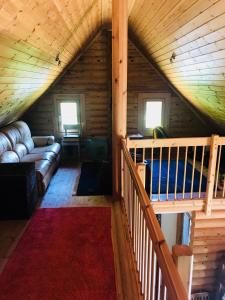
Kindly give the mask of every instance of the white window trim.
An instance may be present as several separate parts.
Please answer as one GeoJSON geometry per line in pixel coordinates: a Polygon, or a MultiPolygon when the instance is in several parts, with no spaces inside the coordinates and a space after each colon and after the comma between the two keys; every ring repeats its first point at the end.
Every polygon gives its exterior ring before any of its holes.
{"type": "Polygon", "coordinates": [[[59,107],[60,107],[59,103],[62,102],[68,102],[79,101],[79,110],[80,114],[78,118],[79,122],[80,120],[82,136],[85,136],[86,132],[86,128],[85,109],[85,98],[84,94],[55,94],[54,97],[55,116],[54,118],[55,128],[55,132],[57,132],[57,135],[61,136],[65,133],[61,130],[59,122],[59,114],[60,116],[59,107]]]}
{"type": "Polygon", "coordinates": [[[145,112],[146,102],[149,101],[162,101],[162,127],[166,129],[168,128],[169,124],[169,109],[170,97],[171,97],[170,93],[139,93],[138,96],[138,131],[145,136],[152,135],[153,129],[146,129],[145,126],[145,112]]]}

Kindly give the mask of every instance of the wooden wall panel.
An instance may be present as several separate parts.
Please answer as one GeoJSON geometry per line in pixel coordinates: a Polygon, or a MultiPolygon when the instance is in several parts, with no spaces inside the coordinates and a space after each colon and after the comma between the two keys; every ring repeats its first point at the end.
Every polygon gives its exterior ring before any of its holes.
{"type": "Polygon", "coordinates": [[[111,134],[111,108],[110,95],[111,91],[110,87],[111,83],[111,72],[109,69],[109,63],[110,59],[109,52],[111,45],[110,41],[111,37],[107,31],[104,31],[96,37],[95,41],[89,48],[46,95],[40,99],[24,117],[25,120],[30,124],[33,134],[56,134],[54,126],[55,115],[54,104],[54,95],[61,94],[84,94],[85,100],[86,135],[90,136],[107,136],[111,134]]]}
{"type": "MultiPolygon", "coordinates": [[[[48,94],[41,98],[24,117],[30,124],[33,134],[55,134],[54,124],[53,121],[55,117],[54,108],[54,94],[85,94],[85,111],[87,123],[86,130],[86,134],[96,136],[96,135],[111,136],[111,41],[110,32],[103,31],[96,39],[84,54],[66,73],[56,85],[50,90],[48,94]]],[[[169,135],[174,136],[202,136],[211,134],[202,123],[190,110],[183,101],[172,92],[168,85],[155,71],[150,65],[146,58],[142,56],[131,41],[129,41],[128,48],[128,91],[127,126],[128,134],[134,134],[138,132],[138,97],[139,93],[159,92],[171,93],[171,97],[169,105],[169,121],[166,129],[169,135]]]]}
{"type": "Polygon", "coordinates": [[[213,121],[216,126],[221,132],[225,133],[225,97],[224,93],[225,79],[224,75],[225,71],[225,66],[224,62],[225,56],[225,9],[224,0],[192,0],[188,1],[168,0],[164,1],[154,0],[152,1],[144,0],[134,2],[129,18],[129,23],[130,29],[133,34],[139,41],[145,51],[147,51],[159,68],[176,88],[204,115],[213,121]]]}
{"type": "Polygon", "coordinates": [[[137,49],[132,42],[129,42],[128,61],[128,134],[134,134],[138,132],[138,93],[170,93],[171,95],[170,101],[167,105],[168,109],[168,123],[166,128],[165,128],[170,137],[196,136],[201,136],[210,135],[210,132],[202,122],[189,108],[186,104],[184,100],[182,100],[173,92],[165,81],[161,78],[148,61],[137,49]]]}
{"type": "Polygon", "coordinates": [[[193,276],[192,290],[197,291],[202,290],[211,291],[216,289],[218,270],[220,264],[220,260],[223,255],[224,257],[225,249],[225,211],[213,211],[211,216],[207,217],[202,213],[197,213],[193,216],[192,225],[191,243],[193,248],[194,259],[193,276]]]}

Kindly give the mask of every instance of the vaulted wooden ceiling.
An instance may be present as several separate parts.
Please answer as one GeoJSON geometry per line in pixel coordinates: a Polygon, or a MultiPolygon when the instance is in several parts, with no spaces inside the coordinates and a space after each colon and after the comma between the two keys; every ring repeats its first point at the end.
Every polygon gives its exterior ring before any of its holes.
{"type": "MultiPolygon", "coordinates": [[[[68,65],[82,50],[86,44],[102,26],[111,25],[111,0],[0,0],[0,125],[6,124],[18,118],[39,96],[43,94],[68,65]]],[[[218,127],[225,131],[225,0],[129,0],[129,30],[144,50],[174,86],[200,111],[216,123],[218,127]]]]}

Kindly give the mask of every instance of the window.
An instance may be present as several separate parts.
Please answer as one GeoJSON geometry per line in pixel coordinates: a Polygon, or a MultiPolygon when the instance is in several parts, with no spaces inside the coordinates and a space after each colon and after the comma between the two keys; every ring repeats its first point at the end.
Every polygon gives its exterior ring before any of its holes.
{"type": "Polygon", "coordinates": [[[170,95],[169,93],[140,93],[138,96],[138,132],[146,136],[152,136],[153,130],[156,127],[160,126],[166,128],[167,128],[168,124],[169,109],[170,95]]]}
{"type": "Polygon", "coordinates": [[[58,102],[58,121],[59,125],[58,125],[60,133],[61,132],[65,132],[65,126],[70,125],[72,131],[73,126],[77,125],[80,123],[79,112],[79,101],[73,100],[74,101],[68,100],[63,100],[58,102]]]}
{"type": "Polygon", "coordinates": [[[64,125],[77,125],[78,123],[78,107],[77,102],[62,102],[60,103],[61,121],[61,125],[63,129],[64,127],[64,125]]]}
{"type": "Polygon", "coordinates": [[[78,131],[84,133],[85,122],[84,109],[84,99],[83,95],[75,95],[63,94],[61,95],[55,95],[55,111],[56,129],[60,136],[61,135],[68,131],[68,133],[78,131]]]}
{"type": "Polygon", "coordinates": [[[162,101],[158,100],[157,101],[151,100],[153,101],[146,101],[145,116],[145,128],[149,129],[154,129],[155,127],[162,126],[162,101]]]}

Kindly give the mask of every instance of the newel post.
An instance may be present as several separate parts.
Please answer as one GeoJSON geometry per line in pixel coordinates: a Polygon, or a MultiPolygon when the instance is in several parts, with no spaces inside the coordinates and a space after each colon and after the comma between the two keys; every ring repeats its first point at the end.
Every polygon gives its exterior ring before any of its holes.
{"type": "Polygon", "coordinates": [[[126,138],[127,118],[127,58],[128,36],[128,0],[112,0],[112,141],[113,173],[113,193],[114,199],[120,199],[121,195],[121,138],[126,138]]]}
{"type": "Polygon", "coordinates": [[[208,169],[207,185],[206,196],[205,212],[207,216],[211,215],[212,205],[213,195],[215,179],[216,167],[217,158],[218,146],[218,142],[219,136],[217,135],[212,135],[211,139],[210,152],[210,157],[208,169]]]}
{"type": "Polygon", "coordinates": [[[190,246],[184,245],[174,245],[172,248],[172,253],[173,259],[177,268],[178,272],[180,276],[189,298],[190,300],[191,292],[192,281],[193,265],[193,256],[192,249],[190,246]]]}

